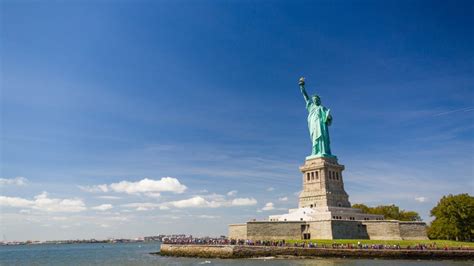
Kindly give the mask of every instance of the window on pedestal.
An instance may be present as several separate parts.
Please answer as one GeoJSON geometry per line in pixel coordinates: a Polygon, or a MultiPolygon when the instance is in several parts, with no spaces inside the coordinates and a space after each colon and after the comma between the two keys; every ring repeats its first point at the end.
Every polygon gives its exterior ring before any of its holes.
{"type": "Polygon", "coordinates": [[[310,173],[307,173],[307,181],[310,181],[310,173]]]}
{"type": "Polygon", "coordinates": [[[317,179],[319,179],[318,171],[315,172],[316,178],[317,179]]]}

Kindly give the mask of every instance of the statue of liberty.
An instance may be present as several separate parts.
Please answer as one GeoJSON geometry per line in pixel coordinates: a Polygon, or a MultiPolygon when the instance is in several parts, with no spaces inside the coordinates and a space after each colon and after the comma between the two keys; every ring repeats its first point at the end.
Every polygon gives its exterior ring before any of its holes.
{"type": "Polygon", "coordinates": [[[307,158],[318,157],[336,157],[331,154],[329,132],[328,128],[331,124],[332,120],[329,109],[321,105],[321,100],[319,96],[315,94],[311,97],[309,97],[305,89],[305,80],[302,76],[299,81],[299,84],[301,92],[302,93],[306,103],[306,108],[308,111],[308,126],[312,143],[312,154],[307,158]]]}

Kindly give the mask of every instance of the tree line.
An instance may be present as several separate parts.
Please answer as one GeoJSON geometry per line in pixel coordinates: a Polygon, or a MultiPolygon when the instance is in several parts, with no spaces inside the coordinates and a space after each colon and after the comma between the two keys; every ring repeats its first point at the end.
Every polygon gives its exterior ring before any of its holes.
{"type": "MultiPolygon", "coordinates": [[[[430,214],[434,219],[428,229],[428,237],[431,239],[441,239],[463,241],[474,241],[474,198],[467,193],[462,194],[443,196],[435,207],[431,210],[430,214]]],[[[375,214],[384,215],[385,219],[390,220],[390,219],[404,221],[421,221],[421,218],[417,212],[404,210],[395,205],[380,205],[373,208],[363,204],[353,204],[351,207],[361,209],[364,213],[371,214],[375,214]]]]}

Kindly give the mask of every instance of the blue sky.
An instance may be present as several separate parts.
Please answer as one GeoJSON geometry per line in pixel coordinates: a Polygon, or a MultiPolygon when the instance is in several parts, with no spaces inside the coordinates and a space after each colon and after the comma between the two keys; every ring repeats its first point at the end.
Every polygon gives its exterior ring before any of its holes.
{"type": "Polygon", "coordinates": [[[196,235],[224,235],[228,224],[285,212],[297,206],[297,193],[301,188],[301,176],[298,169],[311,150],[304,102],[297,85],[299,76],[306,76],[308,92],[320,94],[323,104],[332,110],[334,121],[330,129],[333,151],[345,167],[345,186],[352,203],[391,204],[419,212],[425,221],[430,221],[429,212],[443,194],[474,192],[474,74],[474,10],[472,2],[420,1],[172,1],[123,1],[116,3],[105,1],[1,1],[1,135],[0,180],[2,240],[131,237],[169,233],[190,233],[196,235]]]}

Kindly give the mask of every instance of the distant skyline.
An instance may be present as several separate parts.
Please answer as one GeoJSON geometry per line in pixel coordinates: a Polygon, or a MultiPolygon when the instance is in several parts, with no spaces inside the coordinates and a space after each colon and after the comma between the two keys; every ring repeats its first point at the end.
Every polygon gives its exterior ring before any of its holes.
{"type": "Polygon", "coordinates": [[[0,2],[1,117],[0,128],[0,234],[3,240],[37,240],[122,237],[127,238],[150,235],[180,233],[217,236],[227,233],[227,224],[265,218],[297,207],[297,196],[301,186],[300,166],[311,152],[304,101],[298,87],[298,78],[305,76],[307,93],[320,95],[323,105],[331,109],[334,121],[330,129],[332,151],[346,168],[343,175],[350,202],[370,205],[395,204],[404,209],[418,211],[425,222],[431,221],[429,211],[444,194],[474,193],[474,5],[472,1],[168,1],[67,1],[7,1],[0,2]]]}

